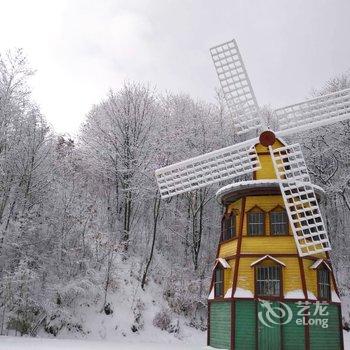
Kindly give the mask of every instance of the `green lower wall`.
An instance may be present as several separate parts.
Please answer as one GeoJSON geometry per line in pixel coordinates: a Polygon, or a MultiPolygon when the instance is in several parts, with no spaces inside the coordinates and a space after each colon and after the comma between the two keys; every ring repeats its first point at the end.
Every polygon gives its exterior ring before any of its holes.
{"type": "Polygon", "coordinates": [[[255,334],[256,330],[255,303],[253,300],[249,300],[245,301],[235,301],[235,317],[239,324],[236,328],[235,335],[235,348],[238,349],[250,350],[255,350],[256,342],[255,334]]]}
{"type": "MultiPolygon", "coordinates": [[[[263,307],[254,300],[234,300],[234,311],[236,328],[234,334],[235,350],[273,350],[282,348],[285,350],[305,350],[305,329],[303,325],[297,324],[297,320],[302,317],[297,315],[301,308],[294,302],[284,302],[289,306],[292,311],[293,316],[289,323],[281,325],[275,325],[271,328],[263,325],[259,320],[257,312],[263,312],[263,307]],[[258,330],[258,336],[255,335],[258,330]]],[[[310,324],[309,328],[310,350],[342,350],[342,341],[340,327],[340,321],[339,306],[335,304],[331,304],[326,307],[327,316],[312,316],[315,312],[316,305],[312,305],[310,309],[310,324]],[[316,321],[316,318],[326,319],[328,323],[328,328],[322,327],[321,321],[316,321]]],[[[231,335],[231,301],[222,301],[218,302],[212,301],[210,304],[210,324],[209,345],[214,348],[225,349],[230,349],[231,335]]]]}
{"type": "MultiPolygon", "coordinates": [[[[341,337],[339,321],[340,320],[339,307],[333,304],[327,306],[326,312],[329,316],[323,316],[310,317],[310,350],[337,350],[341,349],[341,337]],[[327,320],[328,328],[323,328],[321,324],[316,322],[321,319],[322,320],[327,320]],[[311,324],[314,323],[314,325],[311,324]]],[[[316,306],[312,305],[310,310],[312,315],[314,314],[316,306]]]]}
{"type": "Polygon", "coordinates": [[[223,349],[230,349],[231,333],[231,302],[211,302],[209,308],[210,306],[210,338],[209,340],[212,347],[223,349]]]}
{"type": "MultiPolygon", "coordinates": [[[[282,331],[281,322],[280,318],[274,319],[276,318],[272,317],[274,323],[270,323],[267,327],[262,323],[259,318],[261,314],[263,321],[268,323],[268,320],[266,316],[266,307],[264,307],[264,304],[259,302],[258,305],[258,320],[257,318],[258,325],[257,329],[259,335],[257,340],[258,342],[258,349],[263,350],[281,350],[282,339],[281,335],[282,331]]],[[[278,310],[280,304],[275,301],[270,303],[269,303],[274,310],[278,310]]]]}
{"type": "Polygon", "coordinates": [[[305,328],[302,326],[296,324],[297,319],[299,318],[298,314],[299,308],[295,303],[286,303],[291,309],[293,313],[293,317],[291,321],[287,323],[282,326],[282,337],[284,346],[284,350],[288,350],[305,349],[305,328]]]}

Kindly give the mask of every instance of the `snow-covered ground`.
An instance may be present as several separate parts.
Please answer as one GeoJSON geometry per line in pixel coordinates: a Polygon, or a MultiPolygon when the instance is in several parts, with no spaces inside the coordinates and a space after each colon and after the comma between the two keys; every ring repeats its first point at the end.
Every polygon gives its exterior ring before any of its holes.
{"type": "MultiPolygon", "coordinates": [[[[206,346],[206,333],[193,328],[187,325],[187,321],[182,317],[171,314],[180,323],[180,332],[176,335],[161,330],[152,324],[154,314],[167,306],[159,288],[151,282],[145,293],[134,285],[132,279],[128,285],[130,293],[121,293],[111,294],[108,299],[113,309],[113,314],[107,315],[99,309],[98,304],[92,304],[88,307],[85,302],[75,309],[75,317],[69,320],[73,323],[78,323],[83,326],[84,332],[76,332],[72,330],[63,329],[56,338],[42,330],[38,333],[38,338],[5,336],[0,336],[0,350],[128,350],[196,350],[213,349],[206,346]],[[133,306],[138,299],[144,303],[142,315],[144,325],[140,333],[133,333],[130,328],[133,321],[133,306]]],[[[350,332],[344,332],[345,350],[350,350],[350,332]]],[[[350,309],[350,298],[343,300],[343,315],[350,309]]]]}
{"type": "MultiPolygon", "coordinates": [[[[151,342],[145,343],[143,342],[133,343],[105,341],[79,340],[46,339],[21,337],[0,337],[0,350],[81,350],[157,350],[196,350],[213,349],[201,344],[190,344],[182,343],[175,344],[151,342]]],[[[345,350],[350,350],[350,332],[344,332],[345,350]]]]}
{"type": "MultiPolygon", "coordinates": [[[[104,310],[104,301],[103,291],[90,285],[88,292],[68,305],[64,304],[57,307],[55,303],[53,309],[47,317],[46,322],[46,330],[41,326],[37,334],[37,339],[43,339],[48,338],[53,340],[52,347],[60,341],[81,340],[83,343],[76,343],[80,350],[79,344],[86,344],[85,341],[92,341],[92,345],[99,341],[105,342],[107,350],[108,344],[137,343],[160,343],[164,350],[164,344],[174,344],[175,348],[178,343],[180,349],[184,349],[184,343],[188,347],[193,344],[200,348],[206,344],[206,332],[201,330],[205,326],[207,314],[205,309],[200,309],[196,314],[198,318],[186,317],[180,312],[175,312],[170,307],[165,295],[166,286],[162,280],[157,281],[149,280],[144,291],[140,288],[140,281],[131,273],[138,268],[132,259],[126,262],[116,261],[119,268],[108,292],[106,300],[110,306],[109,311],[104,310]],[[167,314],[169,324],[164,324],[155,323],[155,317],[163,312],[167,314]]],[[[187,300],[185,295],[180,298],[173,295],[171,300],[173,308],[181,309],[187,300]]],[[[17,335],[13,329],[4,328],[4,335],[11,337],[17,335]]],[[[32,348],[38,349],[43,340],[36,340],[32,348]]],[[[66,290],[72,289],[68,294],[74,294],[75,287],[66,286],[66,290]]],[[[5,338],[0,337],[0,346],[5,338]]],[[[32,344],[32,339],[28,339],[28,344],[32,344]]],[[[19,338],[14,338],[16,343],[19,338]]]]}
{"type": "Polygon", "coordinates": [[[0,337],[0,350],[76,350],[142,350],[165,350],[163,349],[172,350],[197,350],[210,349],[202,344],[194,345],[190,345],[183,343],[174,344],[164,343],[154,343],[150,342],[146,343],[142,342],[134,343],[128,343],[108,341],[75,340],[52,339],[19,337],[0,337]]]}
{"type": "Polygon", "coordinates": [[[344,350],[350,350],[350,332],[345,332],[344,330],[344,346],[345,344],[344,350]]]}

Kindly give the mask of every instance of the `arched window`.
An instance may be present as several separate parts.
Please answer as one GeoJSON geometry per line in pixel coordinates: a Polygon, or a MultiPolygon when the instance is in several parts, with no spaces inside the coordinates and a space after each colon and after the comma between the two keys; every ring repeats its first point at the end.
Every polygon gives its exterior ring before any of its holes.
{"type": "Polygon", "coordinates": [[[261,209],[256,206],[247,212],[247,234],[250,236],[258,236],[265,235],[265,212],[261,209]]]}
{"type": "Polygon", "coordinates": [[[288,214],[287,216],[286,210],[282,207],[279,206],[269,212],[270,228],[270,234],[273,235],[277,236],[284,235],[288,235],[289,231],[288,214]]]}
{"type": "Polygon", "coordinates": [[[222,241],[225,241],[235,237],[236,235],[236,216],[234,212],[229,213],[231,214],[225,214],[222,224],[222,241]]]}

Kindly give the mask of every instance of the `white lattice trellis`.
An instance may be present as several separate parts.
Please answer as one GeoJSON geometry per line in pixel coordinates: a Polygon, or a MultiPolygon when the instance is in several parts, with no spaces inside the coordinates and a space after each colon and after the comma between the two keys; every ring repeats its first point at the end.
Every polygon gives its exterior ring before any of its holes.
{"type": "Polygon", "coordinates": [[[274,112],[278,121],[279,129],[276,135],[281,136],[295,132],[326,125],[345,120],[350,118],[350,89],[347,89],[326,95],[297,104],[278,109],[274,112]]]}
{"type": "Polygon", "coordinates": [[[258,140],[248,140],[250,141],[238,144],[215,151],[178,163],[159,169],[155,172],[161,196],[165,198],[182,193],[191,191],[214,183],[239,176],[260,169],[260,162],[254,147],[252,145],[258,140]]]}
{"type": "Polygon", "coordinates": [[[280,187],[283,198],[294,236],[298,251],[300,256],[305,256],[331,250],[329,239],[321,214],[315,193],[312,185],[301,149],[299,144],[295,144],[273,150],[271,146],[269,147],[276,174],[280,182],[280,187]]]}
{"type": "Polygon", "coordinates": [[[211,47],[210,51],[217,73],[229,110],[235,117],[235,124],[238,129],[238,134],[242,134],[250,130],[254,130],[260,125],[261,121],[258,112],[259,108],[246,70],[236,42],[237,41],[233,40],[212,48],[211,47]]]}

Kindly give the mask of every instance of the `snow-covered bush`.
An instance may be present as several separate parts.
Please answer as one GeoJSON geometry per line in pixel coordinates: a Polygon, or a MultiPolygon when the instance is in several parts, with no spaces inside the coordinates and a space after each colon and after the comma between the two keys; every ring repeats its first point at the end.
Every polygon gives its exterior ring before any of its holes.
{"type": "Polygon", "coordinates": [[[145,307],[145,305],[143,301],[139,298],[136,301],[136,302],[132,309],[134,320],[133,324],[131,327],[131,328],[134,333],[137,332],[138,332],[144,328],[144,323],[143,314],[145,307]]]}
{"type": "Polygon", "coordinates": [[[153,323],[154,326],[163,330],[169,331],[171,324],[172,321],[170,312],[167,310],[161,310],[154,316],[153,323]]]}

